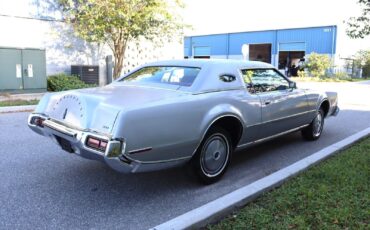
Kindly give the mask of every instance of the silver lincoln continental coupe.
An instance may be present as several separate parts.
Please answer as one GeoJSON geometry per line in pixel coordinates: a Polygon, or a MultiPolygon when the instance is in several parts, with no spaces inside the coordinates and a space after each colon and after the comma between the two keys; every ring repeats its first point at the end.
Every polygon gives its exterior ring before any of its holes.
{"type": "Polygon", "coordinates": [[[104,87],[45,94],[35,110],[29,117],[28,126],[37,133],[51,138],[66,151],[85,158],[103,161],[115,170],[122,172],[140,172],[160,169],[188,163],[203,182],[208,184],[217,181],[225,172],[234,151],[281,135],[300,130],[306,140],[317,140],[323,131],[324,118],[338,114],[337,93],[319,92],[297,88],[296,84],[276,70],[272,65],[259,62],[220,60],[180,60],[156,62],[144,65],[104,87]]]}

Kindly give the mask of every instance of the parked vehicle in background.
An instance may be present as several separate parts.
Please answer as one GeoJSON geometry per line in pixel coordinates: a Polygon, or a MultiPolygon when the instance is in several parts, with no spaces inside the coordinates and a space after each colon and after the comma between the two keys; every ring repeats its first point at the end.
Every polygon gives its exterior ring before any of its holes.
{"type": "Polygon", "coordinates": [[[140,67],[105,87],[45,94],[36,109],[29,117],[28,125],[33,131],[53,139],[65,150],[85,158],[103,161],[116,170],[122,172],[138,172],[156,170],[189,163],[202,181],[206,183],[214,183],[225,173],[234,150],[244,148],[284,134],[300,130],[305,139],[316,140],[321,136],[325,118],[338,113],[337,94],[333,92],[318,92],[297,88],[295,83],[284,76],[269,63],[223,60],[179,60],[150,63],[140,67]]]}

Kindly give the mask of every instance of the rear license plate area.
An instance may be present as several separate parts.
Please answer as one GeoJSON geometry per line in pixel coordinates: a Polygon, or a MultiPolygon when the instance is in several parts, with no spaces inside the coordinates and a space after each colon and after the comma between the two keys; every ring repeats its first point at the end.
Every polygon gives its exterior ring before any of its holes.
{"type": "Polygon", "coordinates": [[[58,142],[62,149],[70,153],[74,153],[73,149],[72,148],[71,143],[67,140],[61,137],[56,136],[56,138],[58,142]]]}

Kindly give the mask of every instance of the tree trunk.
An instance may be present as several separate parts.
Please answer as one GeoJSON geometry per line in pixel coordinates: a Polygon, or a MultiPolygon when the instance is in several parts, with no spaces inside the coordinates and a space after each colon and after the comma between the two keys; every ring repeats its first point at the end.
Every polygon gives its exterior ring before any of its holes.
{"type": "Polygon", "coordinates": [[[119,36],[119,38],[115,39],[114,40],[113,52],[114,56],[114,65],[113,78],[116,79],[119,77],[120,77],[122,71],[124,58],[125,53],[126,49],[127,39],[123,38],[123,36],[119,36]]]}
{"type": "Polygon", "coordinates": [[[124,52],[117,50],[118,51],[114,51],[114,65],[113,78],[116,79],[120,76],[122,71],[123,65],[124,56],[124,52]]]}

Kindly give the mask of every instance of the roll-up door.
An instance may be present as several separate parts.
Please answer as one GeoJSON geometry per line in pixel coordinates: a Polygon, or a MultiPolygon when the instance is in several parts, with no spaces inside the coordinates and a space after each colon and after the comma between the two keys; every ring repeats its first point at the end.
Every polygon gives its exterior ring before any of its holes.
{"type": "Polygon", "coordinates": [[[279,43],[279,51],[306,51],[306,43],[304,42],[295,42],[291,43],[279,43]]]}

